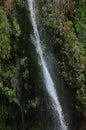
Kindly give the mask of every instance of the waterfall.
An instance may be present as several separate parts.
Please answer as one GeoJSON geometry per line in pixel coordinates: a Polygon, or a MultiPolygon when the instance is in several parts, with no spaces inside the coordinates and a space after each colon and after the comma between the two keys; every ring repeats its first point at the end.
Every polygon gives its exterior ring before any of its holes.
{"type": "Polygon", "coordinates": [[[29,7],[31,19],[32,27],[33,27],[34,35],[33,41],[35,45],[36,49],[40,59],[42,69],[44,81],[46,88],[47,91],[52,101],[52,105],[58,116],[58,119],[60,123],[59,130],[67,130],[68,128],[66,123],[64,119],[64,117],[60,103],[58,99],[58,95],[57,95],[54,83],[48,69],[46,62],[45,62],[43,53],[44,53],[41,46],[41,41],[37,25],[36,20],[36,13],[35,4],[34,0],[28,0],[29,7]]]}

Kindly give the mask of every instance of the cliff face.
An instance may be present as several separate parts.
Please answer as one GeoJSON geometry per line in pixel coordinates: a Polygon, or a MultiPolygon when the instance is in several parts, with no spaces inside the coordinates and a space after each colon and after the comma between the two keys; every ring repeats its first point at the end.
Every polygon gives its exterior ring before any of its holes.
{"type": "MultiPolygon", "coordinates": [[[[45,29],[46,33],[46,34],[49,38],[48,41],[51,47],[52,46],[53,47],[53,51],[57,59],[59,59],[59,63],[58,63],[61,69],[62,75],[63,78],[65,83],[65,87],[67,87],[68,86],[72,92],[73,106],[76,111],[77,109],[77,114],[75,115],[79,115],[80,121],[81,122],[86,120],[85,114],[86,108],[86,78],[85,80],[86,72],[86,36],[85,38],[86,32],[86,21],[85,17],[86,13],[86,6],[85,1],[72,0],[62,1],[42,0],[39,2],[38,0],[39,8],[39,12],[41,20],[41,22],[45,29]]],[[[81,129],[85,129],[85,128],[83,125],[83,128],[78,127],[81,129]]]]}
{"type": "Polygon", "coordinates": [[[0,3],[0,130],[16,130],[35,129],[40,130],[38,129],[43,129],[43,125],[42,122],[40,123],[38,115],[41,117],[40,112],[42,109],[44,113],[44,102],[42,106],[41,100],[42,94],[40,85],[36,84],[36,87],[34,84],[35,76],[37,80],[37,76],[38,75],[34,76],[34,73],[37,74],[39,70],[38,70],[36,62],[36,57],[34,53],[30,48],[32,49],[33,47],[30,40],[31,27],[29,13],[28,4],[26,0],[1,0],[0,3]],[[41,108],[39,110],[39,103],[41,108]]]}
{"type": "MultiPolygon", "coordinates": [[[[28,48],[29,40],[29,33],[30,29],[29,20],[27,15],[26,4],[28,4],[24,1],[18,0],[1,0],[0,3],[0,129],[3,130],[23,130],[24,125],[23,116],[24,115],[26,116],[29,108],[27,107],[28,105],[32,106],[31,103],[37,104],[33,102],[36,101],[28,96],[30,92],[29,89],[32,87],[29,87],[29,65],[28,61],[29,57],[29,52],[28,48]],[[28,100],[30,101],[32,101],[32,102],[28,102],[28,100]]],[[[28,120],[27,117],[26,120],[28,120]]]]}
{"type": "MultiPolygon", "coordinates": [[[[28,124],[27,122],[32,121],[28,115],[36,112],[36,107],[39,103],[39,98],[41,94],[37,95],[40,92],[33,90],[30,84],[33,81],[32,76],[34,73],[32,67],[34,67],[28,64],[32,60],[30,56],[29,51],[28,44],[30,43],[29,36],[30,38],[29,32],[31,29],[30,25],[28,24],[29,20],[28,11],[26,6],[28,1],[22,0],[1,0],[0,3],[0,129],[3,130],[16,130],[16,129],[20,130],[24,128],[29,128],[34,124],[28,124]],[[26,121],[26,126],[22,126],[24,122],[23,123],[22,111],[26,121]],[[29,73],[30,70],[30,75],[29,73]]],[[[39,13],[39,18],[41,23],[45,29],[46,34],[48,38],[49,43],[48,43],[51,47],[57,59],[59,59],[58,65],[60,66],[61,70],[61,74],[65,83],[65,87],[69,87],[72,97],[73,101],[72,105],[77,111],[76,115],[78,115],[77,117],[80,121],[78,130],[84,130],[86,127],[86,78],[85,80],[86,74],[86,17],[86,5],[85,1],[71,0],[66,0],[68,1],[62,0],[38,0],[39,10],[38,15],[39,13]]],[[[43,111],[43,106],[41,108],[43,111]]],[[[36,119],[34,116],[34,120],[36,119]]],[[[42,127],[42,123],[40,127],[42,127]]],[[[36,129],[35,127],[32,128],[36,129]]]]}

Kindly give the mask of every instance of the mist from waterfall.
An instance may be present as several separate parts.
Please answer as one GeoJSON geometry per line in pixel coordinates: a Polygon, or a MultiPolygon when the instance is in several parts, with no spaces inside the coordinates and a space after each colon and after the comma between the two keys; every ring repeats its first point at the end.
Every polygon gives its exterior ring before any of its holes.
{"type": "Polygon", "coordinates": [[[46,87],[46,89],[51,99],[53,108],[55,109],[53,109],[57,114],[58,116],[57,117],[59,121],[59,123],[60,123],[58,127],[60,127],[57,129],[62,130],[68,130],[68,127],[66,121],[65,122],[63,111],[60,103],[58,97],[55,87],[55,85],[52,78],[47,65],[47,61],[45,61],[44,56],[45,51],[44,53],[43,50],[41,46],[41,41],[37,25],[36,19],[36,15],[35,2],[34,0],[28,0],[29,9],[30,11],[31,21],[33,29],[34,36],[32,37],[34,37],[32,41],[33,43],[34,44],[35,44],[36,49],[39,56],[42,70],[44,82],[46,87]]]}

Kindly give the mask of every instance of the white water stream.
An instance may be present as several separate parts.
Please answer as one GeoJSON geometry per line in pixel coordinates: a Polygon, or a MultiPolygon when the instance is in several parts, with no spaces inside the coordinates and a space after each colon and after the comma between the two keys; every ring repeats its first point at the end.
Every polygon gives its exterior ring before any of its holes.
{"type": "Polygon", "coordinates": [[[57,117],[60,123],[60,126],[57,127],[60,127],[59,130],[68,130],[67,124],[66,123],[64,119],[64,114],[63,116],[62,108],[58,99],[58,95],[57,95],[54,83],[51,76],[49,72],[45,61],[43,55],[43,51],[41,47],[41,42],[38,29],[37,27],[36,18],[36,10],[34,4],[35,6],[34,0],[28,0],[29,7],[31,19],[32,27],[33,25],[34,37],[35,37],[34,41],[33,41],[37,50],[38,55],[39,55],[42,68],[42,69],[44,80],[45,85],[49,95],[51,98],[53,107],[56,112],[58,116],[59,117],[57,117]]]}

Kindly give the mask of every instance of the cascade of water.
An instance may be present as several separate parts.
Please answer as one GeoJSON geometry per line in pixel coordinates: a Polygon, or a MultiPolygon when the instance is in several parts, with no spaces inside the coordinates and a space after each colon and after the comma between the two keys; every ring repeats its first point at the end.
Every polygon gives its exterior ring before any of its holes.
{"type": "Polygon", "coordinates": [[[49,72],[45,61],[43,55],[43,51],[41,47],[41,42],[38,29],[37,27],[36,18],[36,11],[34,5],[34,3],[35,5],[34,0],[28,0],[29,7],[31,19],[32,24],[34,33],[34,38],[33,40],[35,44],[35,46],[37,50],[38,55],[39,55],[42,68],[44,80],[45,85],[49,95],[51,98],[53,107],[56,112],[57,112],[59,121],[60,122],[60,126],[59,130],[61,129],[62,130],[67,130],[68,128],[66,123],[64,119],[64,117],[60,103],[58,99],[58,96],[56,92],[55,86],[53,82],[52,78],[49,72]]]}

